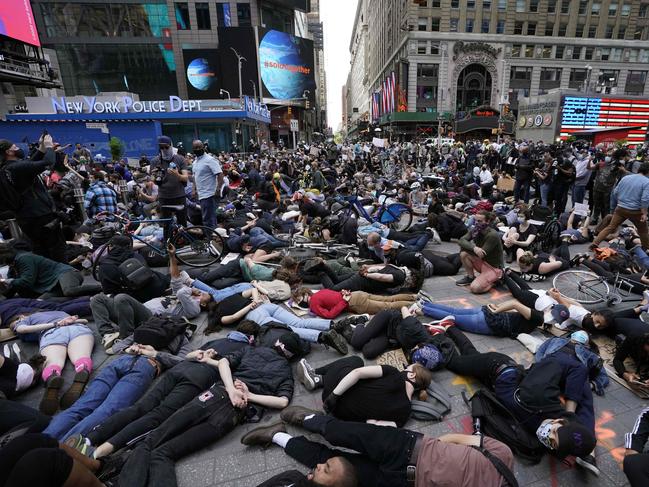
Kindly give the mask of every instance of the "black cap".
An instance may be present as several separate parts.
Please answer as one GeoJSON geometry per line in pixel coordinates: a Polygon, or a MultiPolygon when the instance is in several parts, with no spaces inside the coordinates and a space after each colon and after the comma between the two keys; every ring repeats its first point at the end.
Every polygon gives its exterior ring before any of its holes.
{"type": "Polygon", "coordinates": [[[296,333],[292,332],[287,332],[279,337],[278,339],[284,346],[285,351],[291,355],[287,358],[292,358],[292,357],[300,354],[302,349],[301,350],[301,346],[300,337],[296,333]]]}
{"type": "Polygon", "coordinates": [[[591,453],[595,447],[596,443],[596,439],[593,431],[577,422],[573,421],[558,428],[557,432],[559,444],[556,452],[558,456],[563,457],[570,455],[578,457],[582,457],[591,453]]]}

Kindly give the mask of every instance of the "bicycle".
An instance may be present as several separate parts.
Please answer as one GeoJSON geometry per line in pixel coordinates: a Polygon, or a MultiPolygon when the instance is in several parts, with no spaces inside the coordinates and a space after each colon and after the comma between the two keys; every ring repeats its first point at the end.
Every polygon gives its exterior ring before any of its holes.
{"type": "Polygon", "coordinates": [[[339,218],[342,227],[351,218],[353,213],[357,217],[361,217],[372,223],[378,222],[387,226],[396,231],[406,231],[411,225],[414,218],[414,213],[411,207],[403,203],[396,202],[387,204],[389,193],[379,193],[379,200],[383,195],[385,197],[377,210],[373,213],[377,215],[376,218],[369,214],[363,206],[358,196],[358,189],[353,196],[346,198],[346,206],[339,218]]]}
{"type": "MultiPolygon", "coordinates": [[[[177,224],[172,218],[164,219],[137,219],[133,220],[117,214],[107,214],[115,219],[116,233],[123,235],[143,244],[152,252],[162,257],[168,257],[167,246],[170,242],[176,249],[176,257],[180,263],[193,267],[206,267],[216,263],[223,257],[225,246],[224,240],[215,230],[208,227],[200,226],[185,227],[177,224]],[[158,223],[168,227],[168,233],[172,236],[160,247],[154,245],[130,229],[131,224],[150,224],[158,223]]],[[[108,248],[108,244],[103,244],[95,253],[93,257],[92,272],[93,277],[98,280],[98,269],[102,259],[108,248]]]]}
{"type": "Polygon", "coordinates": [[[340,256],[358,252],[358,245],[342,244],[334,241],[318,242],[313,242],[307,237],[297,234],[289,234],[287,235],[277,235],[277,238],[281,238],[289,241],[289,246],[284,249],[287,254],[294,258],[301,260],[313,257],[320,254],[330,258],[336,258],[340,256]]]}
{"type": "Polygon", "coordinates": [[[631,290],[638,284],[620,276],[619,271],[611,282],[604,277],[598,275],[593,272],[578,270],[567,270],[556,275],[553,280],[553,286],[558,290],[560,294],[568,298],[583,304],[596,304],[604,302],[609,306],[626,302],[638,301],[642,298],[635,296],[631,296],[631,290]]]}

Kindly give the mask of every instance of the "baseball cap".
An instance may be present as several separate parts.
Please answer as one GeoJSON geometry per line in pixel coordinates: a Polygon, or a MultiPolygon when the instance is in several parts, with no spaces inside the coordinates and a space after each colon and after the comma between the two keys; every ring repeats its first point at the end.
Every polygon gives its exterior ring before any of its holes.
{"type": "Polygon", "coordinates": [[[165,144],[172,145],[172,140],[170,137],[162,135],[158,137],[158,144],[165,144]]]}
{"type": "Polygon", "coordinates": [[[556,452],[558,456],[563,457],[570,455],[581,457],[590,454],[596,446],[596,440],[593,431],[575,421],[572,421],[558,428],[557,432],[559,444],[556,452]]]}
{"type": "Polygon", "coordinates": [[[570,314],[568,309],[565,305],[561,304],[554,304],[551,310],[551,314],[554,319],[559,323],[561,323],[570,317],[570,314]]]}

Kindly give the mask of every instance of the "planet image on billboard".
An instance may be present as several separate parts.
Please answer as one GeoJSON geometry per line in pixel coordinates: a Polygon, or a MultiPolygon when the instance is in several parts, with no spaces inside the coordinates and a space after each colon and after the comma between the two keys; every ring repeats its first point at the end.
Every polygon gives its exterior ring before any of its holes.
{"type": "Polygon", "coordinates": [[[215,70],[211,67],[206,59],[202,58],[196,58],[190,62],[187,68],[187,77],[189,82],[196,90],[207,91],[216,83],[216,75],[215,70]]]}
{"type": "Polygon", "coordinates": [[[312,80],[312,67],[306,65],[300,51],[300,41],[292,35],[270,29],[264,36],[259,45],[259,56],[262,81],[273,98],[280,99],[289,99],[302,98],[305,90],[309,89],[313,95],[312,80]]]}

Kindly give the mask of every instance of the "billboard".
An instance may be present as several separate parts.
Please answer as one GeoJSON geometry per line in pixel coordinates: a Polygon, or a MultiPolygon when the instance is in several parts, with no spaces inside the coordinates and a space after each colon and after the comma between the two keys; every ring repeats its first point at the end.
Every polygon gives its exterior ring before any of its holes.
{"type": "Polygon", "coordinates": [[[0,35],[2,35],[25,43],[40,47],[40,43],[30,3],[30,0],[2,0],[0,11],[0,35]]]}
{"type": "Polygon", "coordinates": [[[280,100],[302,99],[305,89],[309,91],[308,98],[313,102],[315,98],[314,54],[312,41],[294,36],[288,33],[259,28],[259,64],[264,96],[280,100]]]}
{"type": "Polygon", "coordinates": [[[241,56],[245,58],[242,62],[241,78],[242,94],[251,96],[255,95],[259,96],[259,91],[258,81],[259,77],[255,36],[255,30],[251,27],[218,27],[219,55],[221,70],[221,87],[229,92],[232,98],[237,98],[239,94],[239,87],[238,60],[233,48],[241,56]]]}
{"type": "Polygon", "coordinates": [[[220,81],[220,72],[221,74],[219,54],[216,49],[185,49],[183,53],[188,94],[190,99],[218,99],[221,86],[220,81]]]}

